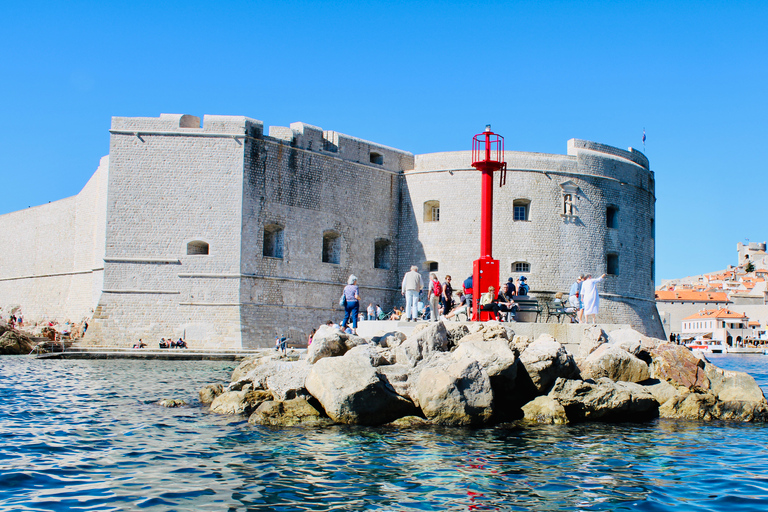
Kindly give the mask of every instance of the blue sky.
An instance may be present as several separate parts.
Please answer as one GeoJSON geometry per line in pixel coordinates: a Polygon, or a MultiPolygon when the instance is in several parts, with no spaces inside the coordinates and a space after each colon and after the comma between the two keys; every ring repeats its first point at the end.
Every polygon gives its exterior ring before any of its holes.
{"type": "Polygon", "coordinates": [[[657,280],[718,270],[736,262],[736,242],[767,240],[762,203],[766,180],[763,145],[768,138],[768,2],[581,1],[395,2],[298,1],[182,2],[136,0],[131,2],[3,2],[0,8],[0,175],[4,191],[0,214],[72,196],[81,189],[108,151],[110,116],[155,116],[166,113],[246,115],[276,126],[301,121],[416,153],[469,149],[472,136],[490,122],[510,149],[565,154],[567,140],[575,137],[642,151],[642,129],[647,131],[646,153],[656,174],[656,246],[657,280]]]}

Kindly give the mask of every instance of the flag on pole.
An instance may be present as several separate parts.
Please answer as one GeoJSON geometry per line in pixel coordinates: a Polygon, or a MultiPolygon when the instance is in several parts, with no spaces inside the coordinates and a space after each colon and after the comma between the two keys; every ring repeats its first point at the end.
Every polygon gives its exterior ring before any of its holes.
{"type": "Polygon", "coordinates": [[[646,139],[646,133],[644,128],[643,133],[643,135],[642,140],[645,145],[646,139]]]}

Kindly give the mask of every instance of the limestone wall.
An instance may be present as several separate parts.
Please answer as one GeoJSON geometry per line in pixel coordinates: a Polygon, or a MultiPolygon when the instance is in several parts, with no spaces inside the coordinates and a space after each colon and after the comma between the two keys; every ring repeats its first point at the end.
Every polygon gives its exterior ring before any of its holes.
{"type": "Polygon", "coordinates": [[[57,201],[0,216],[0,231],[10,243],[10,249],[0,253],[0,307],[5,317],[14,309],[19,308],[28,323],[45,319],[64,321],[68,319],[77,322],[91,316],[100,292],[103,274],[106,192],[109,164],[109,157],[103,157],[95,173],[78,195],[57,201]]]}
{"type": "MultiPolygon", "coordinates": [[[[505,156],[509,169],[505,186],[499,189],[497,176],[494,194],[493,256],[499,260],[503,279],[525,275],[534,294],[546,299],[558,291],[566,292],[579,273],[607,273],[607,254],[617,255],[619,268],[616,275],[609,275],[601,285],[601,321],[612,323],[629,323],[651,335],[663,335],[655,306],[652,269],[655,248],[651,230],[655,204],[653,174],[648,170],[645,157],[636,152],[626,152],[614,148],[609,152],[601,152],[605,146],[572,139],[568,145],[569,155],[550,155],[507,151],[505,156]],[[528,220],[513,220],[515,200],[528,204],[528,220]],[[608,228],[606,218],[608,206],[617,209],[617,228],[608,228]],[[572,214],[564,215],[564,193],[572,190],[572,214]],[[530,272],[515,272],[515,263],[529,263],[530,272]]],[[[451,274],[458,285],[472,272],[472,262],[479,257],[480,225],[480,173],[471,167],[470,151],[416,156],[415,169],[404,174],[400,235],[400,275],[412,264],[420,265],[426,278],[429,263],[437,263],[439,275],[451,274]],[[439,201],[439,221],[429,221],[424,208],[439,201]]]]}

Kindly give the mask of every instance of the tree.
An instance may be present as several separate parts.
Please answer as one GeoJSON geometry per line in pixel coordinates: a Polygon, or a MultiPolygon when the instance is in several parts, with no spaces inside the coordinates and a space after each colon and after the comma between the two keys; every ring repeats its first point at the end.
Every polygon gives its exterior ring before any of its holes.
{"type": "Polygon", "coordinates": [[[754,271],[756,269],[751,261],[748,261],[747,264],[744,269],[746,273],[750,273],[754,271]]]}

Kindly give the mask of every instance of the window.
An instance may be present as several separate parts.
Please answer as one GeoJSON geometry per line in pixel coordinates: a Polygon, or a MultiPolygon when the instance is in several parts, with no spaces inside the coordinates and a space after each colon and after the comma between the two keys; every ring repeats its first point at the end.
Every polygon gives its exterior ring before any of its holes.
{"type": "Polygon", "coordinates": [[[609,228],[614,228],[614,229],[618,228],[618,208],[614,206],[608,206],[606,210],[606,226],[609,228]]]}
{"type": "Polygon", "coordinates": [[[323,235],[323,240],[322,261],[325,263],[340,264],[341,242],[339,233],[332,231],[326,231],[323,235]]]}
{"type": "Polygon", "coordinates": [[[529,210],[530,200],[524,199],[518,199],[513,201],[513,221],[529,221],[529,210]]]}
{"type": "Polygon", "coordinates": [[[530,264],[527,262],[513,262],[512,265],[511,271],[517,273],[526,273],[530,272],[530,264]]]}
{"type": "Polygon", "coordinates": [[[374,268],[383,269],[390,269],[391,249],[391,244],[389,240],[383,239],[375,240],[374,268]]]}
{"type": "Polygon", "coordinates": [[[424,222],[438,222],[440,219],[440,202],[436,200],[433,200],[424,202],[424,222]]]}
{"type": "Polygon", "coordinates": [[[283,250],[284,238],[282,226],[275,224],[269,224],[264,227],[263,248],[263,256],[283,259],[283,250]]]}
{"type": "Polygon", "coordinates": [[[383,165],[384,161],[384,158],[382,154],[375,152],[371,152],[370,155],[370,162],[379,165],[383,165]]]}
{"type": "Polygon", "coordinates": [[[619,275],[619,261],[618,254],[607,254],[606,262],[607,264],[607,274],[612,275],[619,275]]]}
{"type": "Polygon", "coordinates": [[[434,272],[438,271],[438,262],[434,261],[427,261],[426,263],[425,261],[425,266],[426,270],[430,272],[434,272]]]}
{"type": "Polygon", "coordinates": [[[187,255],[209,255],[209,244],[205,242],[201,241],[192,241],[187,244],[187,255]]]}

